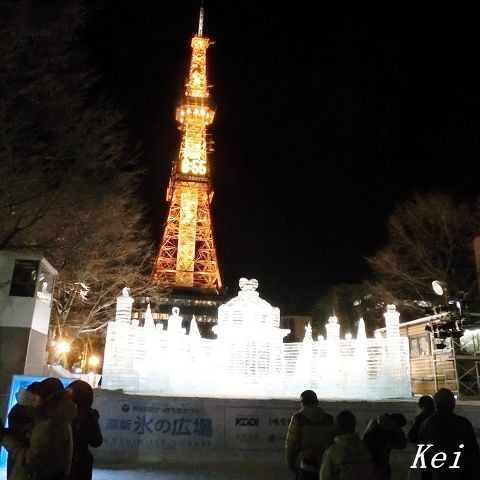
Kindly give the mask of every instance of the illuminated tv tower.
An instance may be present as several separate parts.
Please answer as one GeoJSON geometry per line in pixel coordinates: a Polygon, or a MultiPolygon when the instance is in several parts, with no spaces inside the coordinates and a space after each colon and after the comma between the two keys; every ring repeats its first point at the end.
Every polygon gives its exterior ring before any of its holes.
{"type": "Polygon", "coordinates": [[[192,54],[188,80],[184,97],[176,111],[176,116],[182,136],[178,158],[173,161],[169,184],[167,191],[167,200],[170,204],[168,215],[153,271],[153,280],[162,286],[177,288],[193,288],[199,290],[212,292],[217,291],[222,287],[213,235],[210,207],[213,195],[207,140],[207,128],[213,121],[215,112],[210,103],[206,69],[206,55],[210,40],[203,36],[203,17],[204,11],[202,6],[200,13],[198,32],[191,40],[192,54]]]}

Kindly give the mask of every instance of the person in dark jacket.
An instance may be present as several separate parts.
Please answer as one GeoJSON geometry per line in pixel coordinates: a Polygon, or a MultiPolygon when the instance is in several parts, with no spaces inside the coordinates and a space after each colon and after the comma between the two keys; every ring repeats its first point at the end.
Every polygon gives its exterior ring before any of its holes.
{"type": "Polygon", "coordinates": [[[367,480],[375,478],[375,470],[370,453],[355,431],[356,423],[356,419],[353,413],[349,411],[343,411],[338,414],[335,424],[335,443],[327,449],[324,453],[320,471],[320,480],[355,480],[353,479],[367,480]]]}
{"type": "Polygon", "coordinates": [[[408,431],[407,436],[408,440],[416,444],[420,443],[419,442],[418,434],[419,432],[420,426],[424,420],[434,413],[435,406],[434,401],[432,397],[428,395],[425,395],[419,398],[418,405],[420,409],[420,413],[415,417],[412,425],[408,431]]]}
{"type": "Polygon", "coordinates": [[[402,413],[383,414],[377,418],[370,421],[363,435],[363,441],[370,452],[375,466],[376,474],[378,480],[391,480],[390,454],[392,449],[405,449],[407,444],[407,439],[402,429],[406,424],[406,418],[402,413]]]}
{"type": "Polygon", "coordinates": [[[430,472],[432,480],[449,479],[470,479],[479,478],[480,453],[479,448],[471,422],[466,418],[453,413],[455,406],[455,398],[452,391],[442,387],[434,395],[435,409],[434,413],[423,421],[419,430],[419,443],[425,445],[433,445],[429,447],[424,447],[423,453],[425,464],[430,472]],[[436,457],[436,468],[432,468],[432,457],[441,452],[447,456],[443,461],[436,457]]]}
{"type": "Polygon", "coordinates": [[[73,422],[73,453],[71,475],[71,480],[91,480],[93,468],[93,456],[90,450],[90,446],[94,448],[101,446],[103,438],[99,424],[99,414],[98,410],[92,408],[93,398],[93,391],[91,387],[88,383],[81,380],[76,380],[67,386],[67,391],[71,393],[73,400],[77,406],[78,413],[73,422]]]}
{"type": "Polygon", "coordinates": [[[286,458],[289,468],[296,473],[297,480],[318,480],[319,476],[319,471],[323,453],[329,446],[333,444],[334,434],[333,417],[325,412],[319,405],[318,399],[316,393],[311,390],[307,390],[302,393],[300,398],[302,406],[301,410],[292,416],[288,429],[286,439],[286,458]]]}
{"type": "MultiPolygon", "coordinates": [[[[434,401],[432,397],[428,395],[425,395],[419,398],[418,405],[420,409],[420,413],[415,417],[413,423],[408,431],[407,436],[408,440],[417,445],[420,443],[419,438],[419,431],[420,427],[424,420],[430,416],[434,413],[435,407],[434,401]]],[[[425,469],[420,470],[422,480],[431,480],[431,476],[430,471],[425,469]]]]}

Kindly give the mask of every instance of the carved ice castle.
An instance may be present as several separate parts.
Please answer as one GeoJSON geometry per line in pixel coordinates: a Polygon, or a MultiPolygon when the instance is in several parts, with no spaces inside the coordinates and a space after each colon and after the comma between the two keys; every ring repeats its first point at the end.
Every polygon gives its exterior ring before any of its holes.
{"type": "Polygon", "coordinates": [[[116,319],[108,324],[103,370],[102,388],[123,390],[129,393],[145,393],[169,396],[221,397],[230,398],[297,398],[300,391],[310,388],[317,391],[322,398],[365,399],[400,398],[411,396],[408,348],[408,339],[399,335],[399,314],[393,305],[389,305],[384,315],[386,323],[385,336],[376,333],[374,338],[366,338],[364,321],[360,318],[356,339],[348,334],[341,339],[336,317],[330,317],[326,326],[326,338],[313,339],[311,325],[307,326],[303,342],[284,343],[283,339],[291,330],[280,328],[280,310],[259,297],[257,280],[241,278],[239,294],[218,308],[218,325],[212,327],[217,339],[201,338],[194,316],[187,336],[178,308],[173,308],[165,331],[161,322],[155,325],[149,305],[146,312],[144,325],[140,326],[138,320],[131,318],[133,301],[126,287],[117,300],[116,319]]]}

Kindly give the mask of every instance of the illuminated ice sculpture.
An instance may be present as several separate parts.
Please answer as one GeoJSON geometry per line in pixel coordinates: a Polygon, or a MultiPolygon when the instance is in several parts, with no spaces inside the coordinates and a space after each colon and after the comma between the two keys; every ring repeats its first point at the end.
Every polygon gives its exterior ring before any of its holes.
{"type": "Polygon", "coordinates": [[[217,339],[202,339],[194,316],[187,336],[178,308],[174,308],[168,320],[166,331],[159,322],[155,326],[149,305],[146,312],[144,326],[140,326],[138,320],[130,321],[133,300],[125,288],[117,301],[116,320],[109,323],[105,348],[102,387],[108,389],[120,389],[134,393],[146,392],[161,395],[242,398],[289,398],[298,396],[298,392],[310,388],[319,392],[323,398],[366,399],[399,398],[411,396],[408,348],[408,340],[399,334],[399,315],[394,305],[389,305],[385,314],[386,325],[385,336],[366,337],[364,321],[360,319],[356,339],[348,334],[342,340],[337,317],[330,317],[326,326],[326,338],[313,339],[311,326],[307,325],[304,342],[286,343],[282,342],[289,330],[280,328],[280,310],[259,297],[257,280],[241,278],[239,295],[219,307],[218,323],[213,329],[217,339]]]}

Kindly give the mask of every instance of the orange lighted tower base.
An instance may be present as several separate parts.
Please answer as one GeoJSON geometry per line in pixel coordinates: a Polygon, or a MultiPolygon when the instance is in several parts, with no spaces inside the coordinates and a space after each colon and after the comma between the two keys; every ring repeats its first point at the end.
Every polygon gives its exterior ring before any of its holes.
{"type": "Polygon", "coordinates": [[[168,215],[153,272],[154,281],[165,287],[192,288],[204,291],[218,291],[222,287],[213,235],[210,209],[210,205],[213,195],[207,146],[206,128],[213,122],[215,111],[210,107],[206,70],[206,52],[210,43],[209,39],[203,36],[203,9],[201,9],[198,34],[192,38],[192,56],[185,96],[176,112],[176,119],[182,132],[182,137],[179,154],[173,163],[166,200],[170,203],[168,215]]]}

